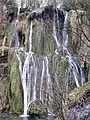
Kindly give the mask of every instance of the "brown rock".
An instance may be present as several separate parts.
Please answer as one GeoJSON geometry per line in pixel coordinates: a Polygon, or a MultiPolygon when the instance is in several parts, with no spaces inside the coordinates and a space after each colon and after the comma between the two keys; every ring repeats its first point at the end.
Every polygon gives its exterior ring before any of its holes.
{"type": "Polygon", "coordinates": [[[28,110],[28,114],[31,115],[33,114],[38,115],[41,117],[44,117],[48,115],[48,111],[46,107],[42,102],[43,101],[37,100],[34,101],[30,103],[29,102],[28,110]]]}

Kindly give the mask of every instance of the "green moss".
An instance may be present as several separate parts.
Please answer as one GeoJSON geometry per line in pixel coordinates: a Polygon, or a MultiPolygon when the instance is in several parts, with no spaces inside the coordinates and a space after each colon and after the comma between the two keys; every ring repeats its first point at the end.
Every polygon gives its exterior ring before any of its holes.
{"type": "Polygon", "coordinates": [[[39,57],[43,52],[46,56],[47,55],[53,52],[54,50],[54,42],[52,38],[51,26],[47,23],[42,23],[44,22],[37,20],[39,21],[35,20],[33,22],[33,37],[34,35],[33,40],[34,47],[34,51],[39,57]]]}
{"type": "Polygon", "coordinates": [[[22,99],[20,87],[20,78],[19,74],[18,61],[16,56],[15,55],[14,53],[10,61],[10,85],[11,97],[10,95],[12,103],[12,108],[15,113],[20,112],[20,111],[22,108],[22,99]]]}
{"type": "Polygon", "coordinates": [[[33,22],[33,28],[40,26],[41,26],[41,24],[42,22],[38,20],[39,21],[35,20],[33,22]]]}
{"type": "Polygon", "coordinates": [[[45,53],[46,55],[50,54],[54,52],[54,44],[55,44],[53,40],[52,33],[52,24],[50,22],[48,23],[49,22],[45,23],[44,27],[45,25],[45,53]]]}
{"type": "Polygon", "coordinates": [[[11,90],[13,94],[15,92],[15,88],[16,84],[15,86],[16,80],[16,78],[20,76],[18,76],[16,70],[17,72],[16,67],[17,63],[14,62],[11,69],[10,76],[11,81],[12,80],[11,85],[11,90]],[[12,79],[13,78],[13,81],[12,79]]]}
{"type": "Polygon", "coordinates": [[[73,91],[75,92],[76,96],[79,96],[81,92],[82,92],[90,88],[90,81],[86,83],[82,86],[74,89],[73,91]]]}
{"type": "Polygon", "coordinates": [[[34,42],[35,52],[38,56],[42,53],[41,52],[40,41],[38,39],[37,33],[35,37],[34,35],[35,44],[34,42]]]}
{"type": "Polygon", "coordinates": [[[57,80],[60,80],[58,81],[64,83],[65,75],[66,72],[68,68],[68,63],[66,58],[65,57],[57,56],[54,61],[54,65],[52,66],[54,66],[54,70],[56,74],[57,80]]]}
{"type": "Polygon", "coordinates": [[[61,71],[63,73],[67,70],[68,66],[68,63],[66,58],[64,57],[58,57],[56,61],[56,66],[55,64],[56,68],[56,72],[59,72],[60,75],[61,71]]]}
{"type": "Polygon", "coordinates": [[[11,23],[6,23],[5,27],[4,28],[4,32],[7,37],[11,31],[11,23]]]}
{"type": "Polygon", "coordinates": [[[53,52],[54,51],[54,47],[53,38],[52,40],[51,35],[49,31],[48,33],[46,43],[45,47],[46,45],[46,54],[49,54],[53,52]]]}
{"type": "Polygon", "coordinates": [[[32,48],[34,48],[34,52],[39,56],[41,55],[41,41],[39,39],[39,27],[41,26],[41,22],[40,22],[36,20],[33,21],[33,26],[34,32],[32,33],[34,33],[33,37],[34,35],[33,39],[33,43],[34,47],[32,48]]]}
{"type": "Polygon", "coordinates": [[[12,104],[13,110],[15,113],[19,112],[20,111],[20,107],[21,103],[19,102],[21,98],[20,97],[20,93],[19,92],[15,92],[17,93],[13,94],[12,98],[13,102],[12,104]]]}

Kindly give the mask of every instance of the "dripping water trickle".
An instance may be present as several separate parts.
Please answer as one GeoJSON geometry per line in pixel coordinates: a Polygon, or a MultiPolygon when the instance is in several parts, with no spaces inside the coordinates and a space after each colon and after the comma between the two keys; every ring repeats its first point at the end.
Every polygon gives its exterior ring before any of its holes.
{"type": "Polygon", "coordinates": [[[56,20],[55,15],[54,13],[53,24],[53,33],[52,33],[56,43],[58,49],[60,46],[60,45],[59,41],[57,37],[56,24],[56,20]]]}

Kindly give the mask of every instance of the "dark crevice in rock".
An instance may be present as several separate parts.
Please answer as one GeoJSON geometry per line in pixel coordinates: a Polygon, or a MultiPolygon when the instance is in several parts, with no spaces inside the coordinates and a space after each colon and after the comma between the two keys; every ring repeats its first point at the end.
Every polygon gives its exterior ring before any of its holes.
{"type": "Polygon", "coordinates": [[[64,22],[64,15],[63,11],[57,8],[55,8],[52,6],[47,6],[44,8],[37,9],[33,11],[29,14],[28,19],[30,21],[36,19],[38,20],[41,19],[45,20],[49,18],[52,20],[53,20],[54,14],[58,14],[59,18],[60,21],[63,22],[64,22]]]}
{"type": "Polygon", "coordinates": [[[20,30],[19,29],[18,34],[20,46],[25,46],[25,34],[20,30]]]}

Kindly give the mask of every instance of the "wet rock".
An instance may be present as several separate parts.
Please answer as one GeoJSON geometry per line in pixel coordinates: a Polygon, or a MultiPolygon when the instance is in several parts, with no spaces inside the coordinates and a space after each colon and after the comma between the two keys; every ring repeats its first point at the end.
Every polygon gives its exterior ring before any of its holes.
{"type": "Polygon", "coordinates": [[[37,100],[34,101],[30,103],[29,102],[28,110],[28,114],[31,115],[37,115],[41,117],[46,117],[48,115],[48,111],[46,107],[42,102],[43,101],[37,100]]]}
{"type": "Polygon", "coordinates": [[[57,8],[55,8],[52,6],[46,6],[46,7],[38,9],[37,9],[33,11],[29,14],[28,19],[30,21],[36,19],[41,19],[45,20],[51,18],[49,19],[53,20],[54,14],[58,14],[59,18],[59,19],[63,24],[64,20],[64,15],[63,11],[57,8]]]}
{"type": "MultiPolygon", "coordinates": [[[[67,108],[68,108],[66,117],[67,119],[65,120],[90,120],[90,89],[88,88],[84,85],[82,88],[76,88],[79,89],[78,95],[76,91],[76,90],[71,93],[73,94],[69,97],[69,101],[68,106],[67,108]]],[[[86,85],[88,86],[87,83],[86,85]]]]}
{"type": "Polygon", "coordinates": [[[8,98],[6,94],[5,93],[1,94],[0,95],[0,113],[6,112],[5,113],[9,112],[10,108],[10,106],[8,98]]]}

